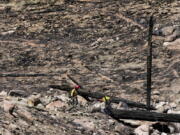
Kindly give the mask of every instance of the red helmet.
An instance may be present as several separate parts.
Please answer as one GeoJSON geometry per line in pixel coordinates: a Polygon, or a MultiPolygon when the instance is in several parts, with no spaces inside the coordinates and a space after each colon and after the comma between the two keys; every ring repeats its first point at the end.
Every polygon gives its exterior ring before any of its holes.
{"type": "Polygon", "coordinates": [[[78,89],[81,87],[78,85],[73,88],[78,89]]]}

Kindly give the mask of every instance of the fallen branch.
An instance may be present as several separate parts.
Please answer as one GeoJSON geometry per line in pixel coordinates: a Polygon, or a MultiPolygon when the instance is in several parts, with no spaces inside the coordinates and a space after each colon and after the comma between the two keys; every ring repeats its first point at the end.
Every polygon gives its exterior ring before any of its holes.
{"type": "Polygon", "coordinates": [[[153,112],[146,111],[134,110],[122,110],[116,109],[109,107],[106,108],[106,109],[108,113],[108,115],[109,115],[114,118],[117,119],[129,119],[138,120],[153,121],[170,122],[176,122],[180,123],[180,114],[169,114],[153,112]]]}
{"type": "Polygon", "coordinates": [[[47,76],[55,76],[58,74],[49,74],[37,73],[28,74],[24,73],[24,74],[19,73],[21,74],[17,73],[9,73],[7,74],[0,74],[0,77],[34,77],[47,76]]]}
{"type": "Polygon", "coordinates": [[[126,21],[127,22],[139,27],[140,29],[144,29],[146,28],[142,25],[127,17],[122,14],[118,13],[120,14],[116,14],[116,16],[126,21]]]}
{"type": "MultiPolygon", "coordinates": [[[[78,85],[83,89],[84,89],[82,85],[74,79],[74,78],[67,74],[67,76],[71,81],[77,85],[78,85]]],[[[71,89],[71,88],[70,87],[70,89],[71,89]]]]}
{"type": "MultiPolygon", "coordinates": [[[[123,102],[125,103],[130,107],[146,108],[147,110],[147,106],[146,105],[141,103],[135,102],[121,98],[115,97],[111,97],[110,95],[110,102],[115,103],[123,102]]],[[[89,97],[99,99],[103,98],[105,96],[109,96],[98,92],[93,92],[81,90],[78,90],[78,94],[84,97],[89,97]]],[[[69,91],[73,89],[73,88],[70,87],[66,85],[60,85],[62,86],[58,85],[49,85],[50,88],[60,89],[60,90],[69,92],[69,91]]],[[[155,109],[155,108],[151,106],[151,109],[155,109]]]]}

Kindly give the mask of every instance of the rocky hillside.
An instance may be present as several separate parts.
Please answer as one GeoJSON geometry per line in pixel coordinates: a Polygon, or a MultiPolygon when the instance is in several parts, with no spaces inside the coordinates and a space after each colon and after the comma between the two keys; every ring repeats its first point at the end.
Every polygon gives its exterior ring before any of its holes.
{"type": "Polygon", "coordinates": [[[84,102],[74,108],[69,102],[69,98],[66,93],[55,89],[51,89],[47,86],[54,84],[60,85],[65,84],[73,87],[76,85],[68,76],[69,74],[87,90],[96,91],[110,95],[120,97],[138,102],[145,103],[146,99],[146,62],[147,46],[148,24],[149,16],[153,11],[155,25],[153,39],[153,68],[152,75],[153,84],[152,101],[158,112],[176,112],[180,111],[180,70],[179,66],[180,62],[180,2],[177,0],[160,1],[126,0],[114,0],[110,1],[100,0],[44,0],[5,0],[0,2],[0,88],[2,100],[1,103],[0,134],[44,134],[48,135],[53,134],[78,134],[96,134],[100,135],[113,134],[120,134],[125,135],[141,133],[140,128],[146,132],[142,135],[148,134],[147,125],[152,127],[152,132],[159,135],[168,133],[175,134],[180,134],[179,127],[175,126],[174,130],[170,130],[169,125],[165,122],[166,128],[161,128],[157,127],[157,123],[145,122],[141,121],[119,122],[101,112],[92,113],[92,108],[98,101],[89,102],[79,97],[84,102]],[[10,74],[45,74],[45,76],[29,77],[2,77],[2,74],[10,74]],[[29,101],[34,95],[38,100],[38,104],[33,104],[29,101]],[[16,90],[15,95],[9,93],[16,90]]]}

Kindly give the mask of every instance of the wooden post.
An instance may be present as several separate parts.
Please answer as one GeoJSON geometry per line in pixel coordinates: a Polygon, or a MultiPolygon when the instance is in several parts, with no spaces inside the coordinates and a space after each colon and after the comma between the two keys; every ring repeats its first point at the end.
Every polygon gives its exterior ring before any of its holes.
{"type": "Polygon", "coordinates": [[[151,111],[150,110],[151,102],[151,86],[152,82],[151,75],[152,69],[151,71],[152,67],[152,41],[153,25],[153,15],[150,16],[149,25],[149,31],[148,40],[148,44],[147,59],[147,110],[151,111]]]}

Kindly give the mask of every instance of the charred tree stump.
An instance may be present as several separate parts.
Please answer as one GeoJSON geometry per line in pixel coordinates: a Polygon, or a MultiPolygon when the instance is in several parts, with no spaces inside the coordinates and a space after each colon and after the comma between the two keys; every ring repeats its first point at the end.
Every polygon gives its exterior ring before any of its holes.
{"type": "MultiPolygon", "coordinates": [[[[121,98],[115,97],[110,97],[110,102],[113,103],[117,103],[122,102],[126,103],[129,107],[134,107],[143,108],[147,109],[147,106],[146,105],[141,103],[135,102],[121,98]]],[[[89,97],[99,99],[103,98],[104,96],[108,96],[107,95],[97,92],[93,92],[81,90],[78,90],[78,94],[82,96],[83,97],[89,97]]],[[[62,86],[58,85],[49,85],[50,88],[60,89],[60,90],[69,92],[69,91],[73,89],[73,88],[70,87],[65,85],[60,85],[62,86]]],[[[155,109],[155,108],[151,106],[150,108],[151,110],[155,109]]]]}
{"type": "Polygon", "coordinates": [[[151,15],[149,22],[149,32],[148,41],[148,45],[147,60],[147,110],[150,110],[151,102],[151,84],[152,82],[151,75],[152,69],[151,71],[152,67],[152,41],[153,25],[153,15],[151,15]]]}
{"type": "Polygon", "coordinates": [[[134,110],[122,110],[116,109],[109,107],[106,108],[106,109],[108,113],[108,115],[110,115],[112,117],[116,119],[127,119],[138,120],[153,121],[170,122],[176,122],[180,123],[180,114],[169,114],[153,112],[146,111],[134,110]]]}

